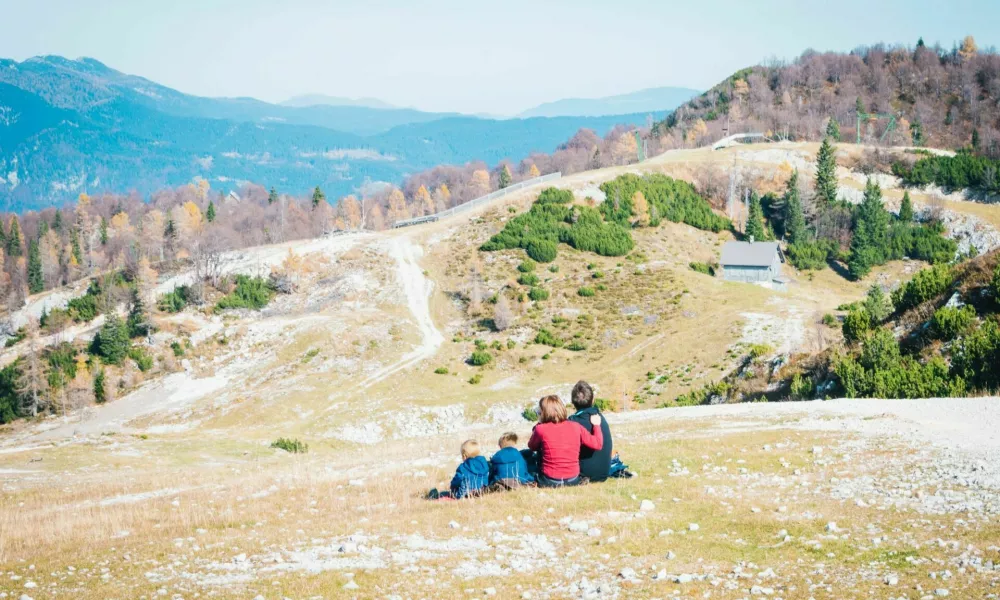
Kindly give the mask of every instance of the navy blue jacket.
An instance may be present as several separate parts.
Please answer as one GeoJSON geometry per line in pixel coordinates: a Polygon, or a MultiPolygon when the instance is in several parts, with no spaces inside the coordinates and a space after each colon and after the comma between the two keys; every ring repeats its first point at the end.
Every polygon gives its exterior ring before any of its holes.
{"type": "Polygon", "coordinates": [[[490,484],[504,479],[511,480],[516,480],[523,484],[533,482],[534,478],[530,473],[526,462],[521,452],[516,448],[511,446],[501,449],[493,455],[490,461],[490,484]]]}
{"type": "Polygon", "coordinates": [[[459,465],[450,485],[452,496],[456,499],[460,499],[476,493],[480,492],[489,485],[490,466],[483,456],[476,456],[466,460],[459,465]]]}
{"type": "Polygon", "coordinates": [[[598,482],[608,479],[613,449],[612,438],[608,422],[596,407],[592,406],[572,415],[567,419],[577,422],[589,432],[593,433],[593,427],[590,422],[590,416],[595,415],[601,416],[601,424],[603,443],[601,450],[595,450],[582,446],[580,452],[580,467],[581,475],[588,477],[591,481],[598,482]]]}

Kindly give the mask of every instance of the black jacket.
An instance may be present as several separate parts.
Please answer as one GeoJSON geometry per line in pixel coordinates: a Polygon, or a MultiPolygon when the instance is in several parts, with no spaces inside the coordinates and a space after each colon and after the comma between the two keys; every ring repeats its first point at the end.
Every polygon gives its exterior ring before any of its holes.
{"type": "Polygon", "coordinates": [[[580,465],[581,475],[587,477],[592,481],[603,481],[607,479],[610,470],[611,458],[613,454],[613,444],[610,429],[607,421],[596,407],[591,407],[577,412],[568,418],[582,425],[588,432],[593,433],[593,427],[590,422],[590,416],[595,415],[601,415],[601,426],[603,438],[603,447],[597,451],[581,446],[580,457],[580,465]]]}

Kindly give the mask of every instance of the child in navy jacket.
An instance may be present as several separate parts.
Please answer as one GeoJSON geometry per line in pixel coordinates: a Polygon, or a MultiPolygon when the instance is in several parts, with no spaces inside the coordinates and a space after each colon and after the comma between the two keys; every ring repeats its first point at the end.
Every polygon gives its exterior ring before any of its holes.
{"type": "Polygon", "coordinates": [[[461,449],[463,461],[458,467],[450,485],[452,498],[459,499],[482,494],[488,486],[490,481],[490,467],[485,458],[481,456],[478,442],[474,440],[467,440],[462,444],[461,449]]]}
{"type": "Polygon", "coordinates": [[[498,443],[500,450],[490,458],[490,483],[500,489],[513,489],[520,486],[534,483],[534,476],[530,474],[527,464],[522,454],[516,447],[518,440],[517,433],[507,432],[501,436],[498,443]]]}

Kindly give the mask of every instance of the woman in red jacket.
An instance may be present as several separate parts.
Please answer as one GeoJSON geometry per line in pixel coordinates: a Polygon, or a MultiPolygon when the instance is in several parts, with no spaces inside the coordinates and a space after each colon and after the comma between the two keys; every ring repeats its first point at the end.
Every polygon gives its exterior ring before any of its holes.
{"type": "Polygon", "coordinates": [[[568,421],[566,407],[558,396],[550,395],[539,400],[539,423],[534,428],[527,448],[540,453],[541,457],[538,481],[539,487],[557,487],[577,485],[581,482],[579,460],[581,445],[598,451],[604,446],[599,415],[594,415],[591,419],[595,431],[591,434],[579,423],[568,421]]]}

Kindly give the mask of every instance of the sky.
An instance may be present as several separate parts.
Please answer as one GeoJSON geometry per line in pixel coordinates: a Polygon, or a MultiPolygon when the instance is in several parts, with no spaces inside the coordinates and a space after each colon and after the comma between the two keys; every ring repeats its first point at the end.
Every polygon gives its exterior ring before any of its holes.
{"type": "Polygon", "coordinates": [[[1000,0],[840,0],[833,2],[798,0],[508,0],[498,3],[473,0],[155,0],[0,0],[0,57],[22,60],[42,54],[96,58],[114,69],[142,76],[186,93],[208,96],[250,96],[275,103],[305,93],[378,98],[392,104],[425,110],[510,115],[544,102],[569,97],[602,97],[661,85],[706,89],[740,68],[772,58],[792,60],[806,49],[843,51],[878,42],[914,44],[919,36],[948,48],[967,34],[973,35],[981,48],[1000,45],[1000,0]]]}

